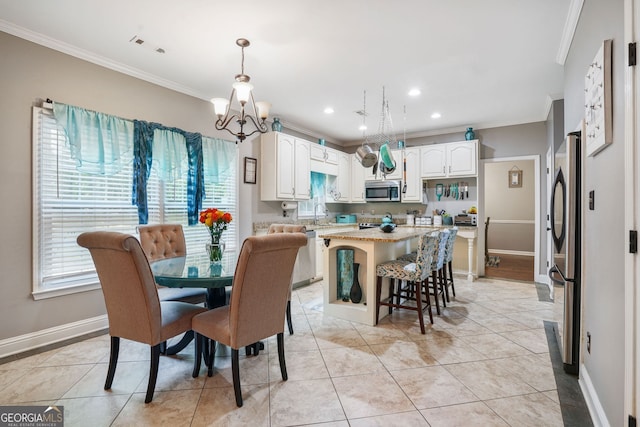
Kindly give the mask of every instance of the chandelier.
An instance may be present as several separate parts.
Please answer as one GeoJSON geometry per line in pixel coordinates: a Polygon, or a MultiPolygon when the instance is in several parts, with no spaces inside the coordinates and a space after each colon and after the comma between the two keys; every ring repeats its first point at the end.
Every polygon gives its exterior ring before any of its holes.
{"type": "Polygon", "coordinates": [[[241,38],[236,40],[236,44],[242,48],[242,54],[241,73],[235,76],[235,82],[232,86],[232,90],[229,99],[221,98],[215,98],[211,99],[217,119],[215,126],[217,130],[225,130],[238,138],[236,139],[240,142],[257,132],[264,133],[268,131],[268,127],[265,122],[268,116],[270,105],[268,102],[255,102],[252,93],[253,85],[249,83],[250,77],[244,73],[244,48],[249,46],[250,42],[247,39],[241,38]],[[239,115],[235,113],[231,114],[231,105],[235,96],[240,106],[239,115]],[[239,131],[234,131],[228,128],[233,120],[239,125],[239,131]],[[254,130],[246,134],[245,127],[250,121],[254,128],[254,130]]]}

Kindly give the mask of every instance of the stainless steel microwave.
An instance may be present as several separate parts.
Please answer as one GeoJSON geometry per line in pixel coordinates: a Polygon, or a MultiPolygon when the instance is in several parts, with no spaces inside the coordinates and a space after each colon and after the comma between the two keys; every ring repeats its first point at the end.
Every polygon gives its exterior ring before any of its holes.
{"type": "Polygon", "coordinates": [[[401,181],[393,180],[386,180],[384,181],[365,181],[365,200],[368,202],[400,202],[401,186],[401,181]]]}

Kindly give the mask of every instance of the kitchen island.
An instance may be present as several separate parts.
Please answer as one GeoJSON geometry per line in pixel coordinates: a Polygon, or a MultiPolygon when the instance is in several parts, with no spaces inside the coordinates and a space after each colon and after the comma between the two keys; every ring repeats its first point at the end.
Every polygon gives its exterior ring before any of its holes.
{"type": "MultiPolygon", "coordinates": [[[[376,321],[376,265],[382,262],[395,259],[401,255],[408,253],[416,249],[419,236],[430,231],[442,229],[444,227],[421,227],[399,226],[391,233],[385,233],[376,228],[324,234],[320,231],[317,236],[323,239],[327,250],[324,251],[324,314],[369,325],[375,325],[376,321]],[[337,253],[338,249],[354,249],[354,263],[360,264],[359,273],[359,281],[361,285],[363,294],[361,302],[357,304],[339,299],[338,291],[337,253]]],[[[464,232],[460,227],[458,233],[470,238],[472,243],[477,235],[476,227],[464,227],[464,232]]],[[[387,286],[383,285],[382,291],[384,299],[388,291],[387,286]]],[[[385,308],[380,314],[381,318],[389,312],[385,308]]],[[[473,255],[471,251],[469,255],[470,262],[473,255]]],[[[473,247],[471,242],[468,247],[473,247]]]]}

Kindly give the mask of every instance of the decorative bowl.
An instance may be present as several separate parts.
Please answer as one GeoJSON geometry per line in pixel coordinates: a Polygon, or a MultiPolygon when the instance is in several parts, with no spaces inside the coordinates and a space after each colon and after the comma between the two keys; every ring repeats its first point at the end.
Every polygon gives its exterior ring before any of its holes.
{"type": "Polygon", "coordinates": [[[380,226],[380,228],[383,232],[388,233],[393,232],[396,226],[396,224],[392,223],[385,223],[380,226]]]}

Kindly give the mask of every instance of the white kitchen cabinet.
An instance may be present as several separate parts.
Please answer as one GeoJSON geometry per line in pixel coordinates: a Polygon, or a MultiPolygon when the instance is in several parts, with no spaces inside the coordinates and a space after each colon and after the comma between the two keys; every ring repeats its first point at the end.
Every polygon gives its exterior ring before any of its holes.
{"type": "Polygon", "coordinates": [[[338,164],[340,152],[331,148],[318,144],[310,143],[310,147],[311,171],[322,173],[329,175],[338,176],[339,166],[338,164]]]}
{"type": "Polygon", "coordinates": [[[401,198],[401,202],[412,203],[420,203],[422,200],[422,179],[420,175],[420,147],[412,147],[410,148],[406,148],[404,154],[404,159],[406,163],[406,182],[402,181],[405,186],[406,184],[406,192],[402,193],[401,198]]]}
{"type": "Polygon", "coordinates": [[[365,174],[369,169],[364,168],[360,162],[356,157],[355,154],[351,154],[350,157],[351,164],[350,193],[350,203],[365,203],[365,174]]]}
{"type": "Polygon", "coordinates": [[[261,135],[261,163],[260,172],[261,200],[265,201],[278,200],[306,200],[310,198],[310,143],[305,140],[278,132],[269,132],[261,135]]]}
{"type": "Polygon", "coordinates": [[[351,187],[350,183],[351,173],[350,175],[351,167],[351,161],[349,153],[338,152],[338,172],[336,182],[337,197],[333,197],[335,201],[344,202],[348,202],[350,199],[350,195],[351,187]]]}
{"type": "MultiPolygon", "coordinates": [[[[396,168],[393,173],[389,174],[383,178],[382,174],[378,170],[377,174],[373,174],[373,168],[366,169],[365,180],[369,181],[374,180],[380,180],[384,179],[389,180],[402,180],[402,161],[403,163],[402,150],[400,149],[395,149],[391,151],[394,160],[396,164],[396,168]]],[[[379,152],[375,152],[378,158],[378,162],[380,163],[379,152]]]]}
{"type": "Polygon", "coordinates": [[[428,178],[466,176],[477,176],[477,170],[478,157],[477,148],[477,140],[466,141],[442,144],[429,145],[421,147],[420,158],[421,156],[421,178],[428,178]]]}

